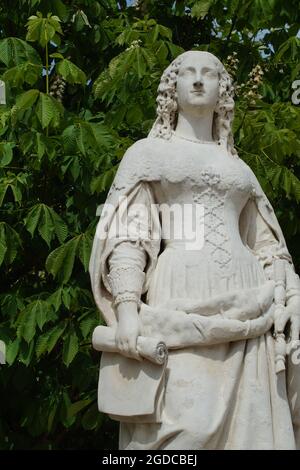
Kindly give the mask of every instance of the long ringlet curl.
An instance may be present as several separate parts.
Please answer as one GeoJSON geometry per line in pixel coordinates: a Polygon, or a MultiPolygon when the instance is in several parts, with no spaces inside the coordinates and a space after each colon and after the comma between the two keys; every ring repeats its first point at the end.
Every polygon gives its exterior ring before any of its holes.
{"type": "MultiPolygon", "coordinates": [[[[162,138],[166,140],[170,139],[176,127],[178,114],[177,109],[177,91],[176,93],[177,78],[180,67],[185,57],[190,52],[185,52],[177,57],[165,70],[162,75],[158,89],[157,104],[157,117],[148,136],[154,138],[162,138]]],[[[212,134],[215,141],[224,146],[232,156],[238,158],[238,154],[234,146],[234,141],[232,131],[232,124],[234,116],[234,90],[230,76],[221,62],[217,57],[210,53],[204,52],[213,57],[218,70],[219,78],[219,95],[214,114],[212,134]]]]}

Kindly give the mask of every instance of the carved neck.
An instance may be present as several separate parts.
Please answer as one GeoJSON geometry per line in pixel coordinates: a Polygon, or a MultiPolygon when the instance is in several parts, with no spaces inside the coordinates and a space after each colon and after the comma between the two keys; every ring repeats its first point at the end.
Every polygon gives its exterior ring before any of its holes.
{"type": "Polygon", "coordinates": [[[196,116],[188,115],[181,111],[178,115],[178,120],[175,132],[176,135],[189,139],[208,141],[213,141],[212,132],[213,116],[213,112],[205,112],[201,115],[196,116]]]}

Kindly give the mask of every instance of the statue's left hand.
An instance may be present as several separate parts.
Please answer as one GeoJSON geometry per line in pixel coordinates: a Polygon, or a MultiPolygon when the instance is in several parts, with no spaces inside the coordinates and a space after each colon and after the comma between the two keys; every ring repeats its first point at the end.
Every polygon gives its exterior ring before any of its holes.
{"type": "Polygon", "coordinates": [[[276,333],[282,333],[289,321],[290,327],[290,333],[292,341],[296,341],[299,339],[300,329],[300,289],[299,293],[294,295],[288,300],[287,304],[284,308],[282,313],[275,319],[275,323],[274,325],[276,333]]]}

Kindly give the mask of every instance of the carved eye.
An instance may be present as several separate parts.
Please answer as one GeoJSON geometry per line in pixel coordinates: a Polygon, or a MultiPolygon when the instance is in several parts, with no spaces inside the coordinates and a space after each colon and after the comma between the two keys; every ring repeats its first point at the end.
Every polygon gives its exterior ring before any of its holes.
{"type": "Polygon", "coordinates": [[[186,77],[193,75],[195,73],[194,69],[193,69],[189,67],[190,68],[187,68],[183,69],[180,73],[181,76],[188,76],[186,77]]]}
{"type": "Polygon", "coordinates": [[[206,76],[214,78],[217,77],[217,71],[209,69],[209,70],[203,72],[206,76]]]}

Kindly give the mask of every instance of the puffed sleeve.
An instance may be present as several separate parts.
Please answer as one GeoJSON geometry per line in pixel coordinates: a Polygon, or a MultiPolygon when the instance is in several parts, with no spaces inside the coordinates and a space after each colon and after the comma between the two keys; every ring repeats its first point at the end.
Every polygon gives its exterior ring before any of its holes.
{"type": "Polygon", "coordinates": [[[142,139],[131,146],[126,152],[122,159],[105,203],[101,209],[101,214],[95,233],[89,264],[90,279],[95,302],[108,326],[113,326],[117,321],[114,305],[123,298],[139,298],[140,294],[147,291],[156,265],[161,243],[161,231],[159,215],[155,202],[153,187],[154,183],[160,181],[162,161],[157,150],[157,142],[153,142],[153,139],[142,139]],[[124,275],[126,267],[127,272],[131,275],[124,275]]]}
{"type": "Polygon", "coordinates": [[[274,259],[283,257],[283,258],[287,259],[287,257],[280,248],[279,241],[275,234],[263,218],[258,209],[255,199],[251,198],[244,208],[240,218],[240,229],[242,237],[246,245],[254,255],[258,258],[266,272],[270,271],[274,259]]]}
{"type": "Polygon", "coordinates": [[[139,304],[142,293],[146,291],[145,278],[145,268],[147,271],[147,254],[143,245],[144,241],[149,239],[151,235],[151,204],[153,204],[153,199],[151,189],[147,183],[141,183],[134,197],[128,205],[125,218],[117,211],[115,218],[119,221],[116,235],[122,241],[115,245],[107,260],[107,268],[102,275],[103,281],[112,295],[115,306],[124,301],[133,301],[139,304]]]}
{"type": "Polygon", "coordinates": [[[250,179],[252,183],[252,194],[242,211],[240,218],[240,229],[241,237],[244,243],[254,254],[258,258],[262,265],[268,279],[273,279],[273,264],[275,259],[282,259],[286,261],[286,267],[287,277],[292,277],[296,276],[292,258],[288,250],[284,236],[272,206],[270,202],[265,194],[253,172],[247,167],[249,171],[250,179]]]}

